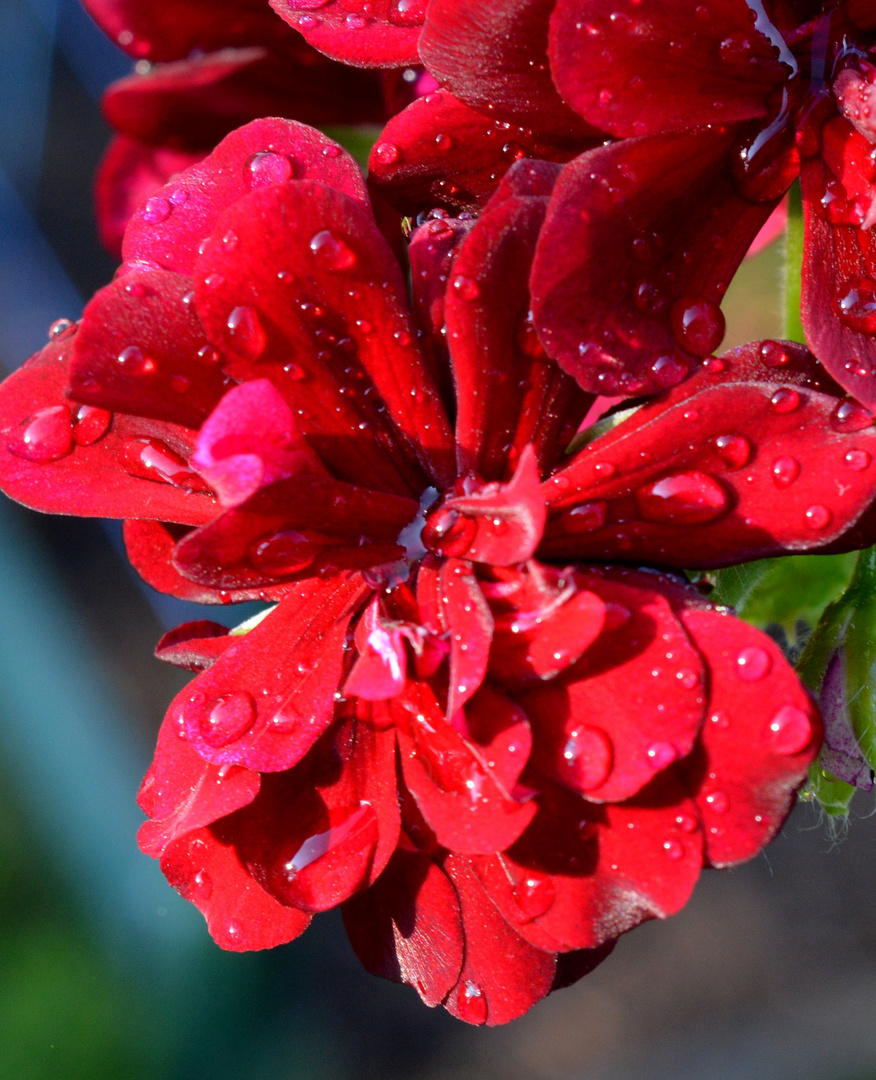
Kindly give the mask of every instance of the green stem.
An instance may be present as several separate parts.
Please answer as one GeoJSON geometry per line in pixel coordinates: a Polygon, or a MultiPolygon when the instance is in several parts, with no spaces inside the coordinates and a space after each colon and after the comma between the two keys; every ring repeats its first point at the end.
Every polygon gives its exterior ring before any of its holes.
{"type": "Polygon", "coordinates": [[[784,325],[784,337],[788,340],[805,344],[805,337],[801,317],[803,230],[802,197],[799,183],[795,183],[788,194],[788,224],[785,242],[785,269],[783,299],[784,325]]]}

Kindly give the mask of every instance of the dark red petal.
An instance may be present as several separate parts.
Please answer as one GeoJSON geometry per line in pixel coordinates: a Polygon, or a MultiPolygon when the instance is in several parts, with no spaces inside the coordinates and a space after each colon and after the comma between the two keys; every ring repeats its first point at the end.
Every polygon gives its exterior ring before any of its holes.
{"type": "Polygon", "coordinates": [[[95,188],[96,211],[101,242],[112,254],[120,255],[124,233],[130,219],[136,209],[150,197],[157,194],[171,177],[199,161],[204,156],[202,151],[182,150],[165,146],[152,146],[126,136],[118,136],[112,141],[99,166],[95,188]]]}
{"type": "Polygon", "coordinates": [[[718,306],[732,276],[784,189],[771,201],[751,202],[737,191],[730,168],[735,131],[719,130],[632,139],[587,152],[565,167],[555,187],[533,265],[531,283],[534,324],[546,349],[583,387],[595,393],[628,395],[657,392],[680,381],[695,367],[696,358],[714,353],[724,335],[724,318],[718,306]]]}
{"type": "Polygon", "coordinates": [[[301,473],[264,488],[238,508],[228,510],[203,529],[189,534],[180,541],[174,556],[174,564],[187,578],[216,588],[251,589],[289,578],[305,568],[324,566],[368,567],[404,558],[405,550],[397,538],[417,514],[417,504],[412,500],[356,487],[327,477],[301,473]]]}
{"type": "Polygon", "coordinates": [[[744,0],[710,0],[708,6],[689,0],[668,4],[658,0],[596,0],[582,5],[581,0],[556,0],[550,20],[550,70],[563,98],[593,125],[620,137],[655,134],[766,116],[769,95],[796,70],[796,63],[776,30],[744,0]]]}
{"type": "Polygon", "coordinates": [[[193,307],[191,280],[181,275],[158,271],[131,272],[100,290],[87,305],[74,343],[70,393],[79,400],[196,429],[220,400],[227,383],[217,351],[209,344],[193,307]]]}
{"type": "Polygon", "coordinates": [[[529,829],[507,853],[471,860],[490,897],[517,932],[536,947],[556,951],[600,947],[647,919],[666,917],[678,911],[688,901],[702,866],[703,838],[694,806],[671,769],[654,781],[632,801],[597,809],[572,795],[548,788],[542,798],[543,805],[529,829]]]}
{"type": "Polygon", "coordinates": [[[450,634],[450,685],[448,693],[447,716],[452,717],[473,695],[483,682],[486,672],[494,624],[492,616],[471,565],[451,558],[442,561],[439,573],[440,615],[444,629],[450,634]]]}
{"type": "Polygon", "coordinates": [[[830,380],[807,380],[804,372],[817,366],[803,346],[770,341],[752,344],[708,363],[696,378],[635,412],[628,419],[583,449],[567,468],[546,483],[551,511],[540,554],[556,558],[603,558],[650,561],[677,566],[714,567],[788,551],[812,549],[836,539],[859,519],[873,500],[872,462],[876,454],[876,430],[866,409],[839,398],[830,380]]]}
{"type": "Polygon", "coordinates": [[[305,37],[309,43],[321,52],[345,63],[361,67],[395,67],[419,62],[417,46],[428,0],[373,0],[364,11],[360,0],[326,0],[318,5],[312,0],[270,0],[271,6],[278,14],[305,37]]]}
{"type": "Polygon", "coordinates": [[[610,940],[597,949],[587,949],[557,954],[557,971],[552,985],[551,992],[568,987],[573,984],[596,968],[614,950],[615,940],[610,940]]]}
{"type": "Polygon", "coordinates": [[[156,61],[184,57],[194,50],[206,51],[232,45],[274,40],[285,30],[267,10],[263,0],[223,0],[222,17],[217,19],[216,3],[211,0],[177,0],[173,3],[152,3],[145,7],[134,0],[85,0],[86,8],[101,28],[134,58],[156,61]]]}
{"type": "Polygon", "coordinates": [[[278,600],[294,586],[283,585],[237,590],[221,590],[202,585],[182,576],[173,565],[173,557],[177,543],[189,530],[157,521],[141,520],[129,520],[124,523],[124,538],[128,557],[133,566],[146,582],[160,592],[199,603],[220,604],[234,603],[249,600],[278,600]]]}
{"type": "Polygon", "coordinates": [[[876,105],[876,88],[873,83],[876,72],[873,65],[860,60],[860,70],[849,67],[842,70],[834,81],[832,89],[841,113],[871,144],[876,142],[876,117],[873,112],[876,105]]]}
{"type": "Polygon", "coordinates": [[[563,138],[592,136],[596,132],[562,101],[552,81],[545,62],[548,42],[548,22],[555,0],[507,0],[500,4],[474,4],[464,0],[431,0],[425,27],[420,42],[420,53],[430,72],[453,94],[467,104],[488,112],[497,119],[524,125],[544,135],[563,138]]]}
{"type": "Polygon", "coordinates": [[[373,974],[413,986],[426,1004],[433,1007],[441,1003],[458,981],[463,959],[463,931],[457,894],[443,870],[426,855],[398,850],[383,873],[370,889],[343,905],[344,923],[353,948],[365,968],[373,974]]]}
{"type": "Polygon", "coordinates": [[[577,573],[576,584],[597,594],[607,606],[606,628],[575,665],[553,681],[516,695],[531,720],[534,734],[533,760],[548,776],[593,801],[618,801],[634,795],[658,773],[690,752],[701,723],[706,696],[702,661],[662,593],[660,578],[622,582],[594,571],[577,573]]]}
{"type": "Polygon", "coordinates": [[[823,134],[833,169],[819,158],[806,162],[802,176],[804,199],[804,252],[801,312],[808,343],[832,376],[855,397],[872,409],[876,403],[876,254],[872,226],[876,217],[876,199],[873,187],[876,171],[872,157],[873,146],[845,121],[838,118],[826,126],[823,134]]]}
{"type": "Polygon", "coordinates": [[[228,135],[206,159],[175,177],[161,193],[146,202],[132,218],[122,246],[126,263],[141,263],[191,275],[201,242],[211,234],[220,213],[253,190],[294,179],[317,178],[365,205],[367,198],[361,174],[353,159],[334,142],[318,131],[290,120],[272,118],[256,120],[228,135]]]}
{"type": "Polygon", "coordinates": [[[369,590],[356,575],[339,575],[331,581],[309,580],[287,595],[272,613],[228,650],[209,670],[198,677],[176,699],[190,743],[204,758],[219,765],[244,764],[264,772],[285,771],[300,760],[332,721],[344,660],[344,642],[351,617],[369,590]]]}
{"type": "Polygon", "coordinates": [[[369,163],[369,184],[402,212],[412,214],[438,206],[469,211],[479,210],[496,189],[497,181],[510,166],[523,157],[565,162],[595,143],[577,136],[549,138],[542,130],[508,124],[463,103],[445,90],[439,90],[415,101],[389,121],[371,152],[369,163]]]}
{"type": "Polygon", "coordinates": [[[863,29],[867,29],[876,27],[876,12],[873,11],[870,0],[849,0],[846,6],[848,15],[855,24],[863,29]]]}
{"type": "Polygon", "coordinates": [[[172,704],[159,734],[154,761],[144,779],[138,794],[138,802],[142,810],[152,819],[141,826],[138,841],[142,850],[153,857],[161,855],[172,841],[194,830],[210,824],[251,803],[259,791],[260,779],[258,773],[238,767],[222,770],[204,760],[183,737],[178,706],[172,704]]]}
{"type": "Polygon", "coordinates": [[[191,671],[199,672],[207,669],[230,647],[235,643],[235,638],[230,635],[228,627],[208,620],[201,620],[186,623],[164,634],[156,646],[155,653],[157,658],[191,671]]]}
{"type": "Polygon", "coordinates": [[[238,379],[252,378],[254,369],[273,381],[298,411],[302,429],[325,462],[345,479],[359,478],[371,468],[371,486],[398,490],[400,479],[393,480],[393,467],[421,492],[423,484],[409,458],[414,457],[435,481],[446,485],[452,477],[452,438],[447,419],[415,339],[399,267],[371,218],[347,196],[321,183],[301,180],[251,193],[222,214],[210,243],[198,263],[195,279],[197,309],[212,340],[231,359],[226,368],[238,379]],[[369,379],[378,393],[370,396],[369,379]]]}
{"type": "Polygon", "coordinates": [[[505,849],[518,838],[535,814],[535,803],[516,800],[511,791],[528,757],[531,737],[525,716],[510,700],[485,687],[480,691],[481,699],[470,702],[471,717],[464,736],[445,718],[430,688],[424,683],[410,683],[404,695],[393,699],[390,706],[397,726],[404,781],[439,844],[453,850],[481,854],[505,849]]]}
{"type": "Polygon", "coordinates": [[[395,734],[392,729],[379,730],[369,723],[370,705],[358,702],[296,769],[264,778],[260,797],[238,818],[237,845],[240,856],[261,885],[280,902],[311,912],[332,908],[377,880],[395,849],[399,834],[400,818],[396,776],[395,734]]]}
{"type": "Polygon", "coordinates": [[[550,467],[563,436],[572,436],[592,401],[546,357],[529,320],[530,301],[526,271],[534,255],[536,242],[559,169],[545,162],[520,162],[506,176],[497,193],[459,249],[448,284],[445,311],[458,404],[457,425],[457,455],[460,474],[472,472],[488,480],[505,479],[528,442],[535,444],[540,468],[550,467]]]}
{"type": "Polygon", "coordinates": [[[445,1007],[455,1016],[471,1024],[491,1026],[509,1022],[521,1015],[550,991],[556,973],[556,955],[552,952],[545,952],[530,945],[507,923],[489,897],[472,869],[472,860],[452,853],[443,865],[458,894],[465,937],[464,961],[458,982],[445,1002],[445,1007]]]}
{"type": "Polygon", "coordinates": [[[204,492],[206,485],[186,464],[192,450],[193,432],[175,425],[106,411],[92,406],[79,406],[66,397],[73,340],[69,330],[38,353],[4,382],[0,394],[0,483],[7,494],[33,508],[54,513],[120,518],[145,517],[196,525],[209,521],[217,511],[216,499],[204,492]]]}
{"type": "Polygon", "coordinates": [[[802,783],[821,743],[821,721],[816,707],[775,643],[756,629],[726,613],[690,607],[681,612],[682,621],[705,658],[709,673],[709,701],[707,718],[696,750],[680,767],[704,823],[707,865],[722,867],[750,859],[775,835],[793,806],[796,788],[802,783]]]}
{"type": "Polygon", "coordinates": [[[198,908],[206,918],[211,935],[220,947],[232,951],[244,951],[276,947],[299,936],[308,927],[311,916],[300,910],[281,905],[257,884],[241,861],[233,842],[233,827],[227,830],[221,826],[192,831],[170,844],[161,860],[161,867],[171,885],[198,908]]]}

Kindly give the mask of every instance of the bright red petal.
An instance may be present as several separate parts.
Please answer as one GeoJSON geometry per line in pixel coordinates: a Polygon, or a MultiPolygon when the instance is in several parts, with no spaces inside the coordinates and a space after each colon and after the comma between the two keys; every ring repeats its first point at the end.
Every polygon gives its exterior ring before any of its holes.
{"type": "Polygon", "coordinates": [[[396,67],[419,62],[417,46],[428,0],[372,0],[364,11],[360,0],[325,0],[318,4],[311,0],[270,0],[271,6],[279,15],[302,34],[314,48],[345,63],[363,67],[396,67]]]}
{"type": "Polygon", "coordinates": [[[188,670],[198,672],[208,669],[229,647],[235,644],[235,638],[230,635],[228,627],[208,620],[199,620],[186,623],[164,634],[155,649],[157,658],[188,670]]]}

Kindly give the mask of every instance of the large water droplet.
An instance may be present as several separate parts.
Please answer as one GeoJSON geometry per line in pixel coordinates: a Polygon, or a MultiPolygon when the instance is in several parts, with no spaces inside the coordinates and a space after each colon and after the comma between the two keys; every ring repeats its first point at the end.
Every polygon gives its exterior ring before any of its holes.
{"type": "Polygon", "coordinates": [[[330,230],[321,230],[312,237],[309,243],[310,250],[319,260],[322,265],[328,269],[334,271],[348,270],[356,264],[357,258],[355,254],[344,241],[336,238],[330,230]]]}
{"type": "Polygon", "coordinates": [[[556,898],[556,888],[551,878],[547,875],[532,871],[521,878],[513,888],[514,899],[522,917],[519,921],[524,923],[529,922],[545,914],[553,904],[556,898]]]}
{"type": "Polygon", "coordinates": [[[256,360],[263,354],[267,343],[267,338],[259,317],[255,309],[247,305],[241,305],[233,308],[228,317],[226,324],[236,345],[249,359],[256,360]]]}
{"type": "Polygon", "coordinates": [[[812,728],[811,721],[805,712],[793,706],[786,705],[777,712],[766,729],[765,741],[773,753],[784,755],[796,754],[805,748],[811,738],[812,728]]]}
{"type": "Polygon", "coordinates": [[[675,747],[671,743],[664,741],[660,741],[654,743],[649,746],[646,754],[648,763],[656,772],[663,769],[676,760],[678,753],[675,747]]]}
{"type": "Polygon", "coordinates": [[[846,453],[843,459],[845,466],[855,471],[862,471],[869,467],[871,460],[871,456],[867,451],[859,449],[852,449],[846,453]]]}
{"type": "Polygon", "coordinates": [[[479,286],[475,280],[465,275],[457,275],[453,280],[452,284],[454,293],[464,300],[469,301],[476,299],[480,293],[479,286]]]}
{"type": "Polygon", "coordinates": [[[786,366],[790,360],[790,354],[784,345],[777,341],[771,340],[766,340],[761,344],[759,352],[764,363],[771,368],[778,368],[786,366]]]}
{"type": "Polygon", "coordinates": [[[190,469],[186,461],[160,440],[149,438],[131,438],[123,446],[122,461],[124,466],[131,475],[155,481],[159,481],[194,490],[209,490],[200,476],[190,469]]]}
{"type": "Polygon", "coordinates": [[[873,424],[873,414],[862,405],[852,399],[846,399],[837,405],[830,417],[831,426],[839,432],[850,433],[865,429],[873,424]]]}
{"type": "Polygon", "coordinates": [[[78,324],[71,320],[65,318],[61,318],[54,321],[50,326],[48,332],[49,340],[54,341],[64,340],[74,335],[78,328],[78,324]]]}
{"type": "Polygon", "coordinates": [[[723,488],[713,477],[697,471],[668,476],[640,488],[636,493],[636,499],[640,514],[645,520],[662,523],[687,524],[699,524],[714,521],[729,510],[729,499],[723,488]]]}
{"type": "Polygon", "coordinates": [[[562,772],[568,784],[579,791],[590,791],[602,785],[608,777],[612,767],[613,749],[609,737],[602,729],[587,725],[578,725],[569,732],[563,749],[562,760],[562,772]]]}
{"type": "Polygon", "coordinates": [[[684,857],[685,851],[684,845],[677,838],[673,837],[663,842],[663,849],[667,857],[673,861],[679,861],[684,857]]]}
{"type": "Polygon", "coordinates": [[[704,298],[684,296],[673,304],[670,314],[670,322],[674,336],[681,347],[697,356],[705,357],[711,354],[717,348],[724,336],[725,330],[725,321],[723,313],[718,305],[704,298]]]}
{"type": "Polygon", "coordinates": [[[285,576],[296,572],[310,565],[315,559],[317,552],[312,542],[299,532],[292,530],[285,530],[256,541],[250,548],[249,559],[254,567],[271,576],[285,576]]]}
{"type": "Polygon", "coordinates": [[[721,459],[729,469],[733,470],[741,468],[749,462],[752,452],[751,442],[744,435],[727,434],[716,438],[715,443],[721,459]]]}
{"type": "Polygon", "coordinates": [[[69,454],[73,446],[73,437],[70,412],[66,405],[61,404],[40,409],[27,419],[17,435],[8,442],[8,450],[16,456],[33,462],[44,463],[56,461],[69,454]]]}
{"type": "Polygon", "coordinates": [[[826,506],[819,504],[808,507],[805,513],[805,521],[808,527],[814,530],[820,530],[827,527],[830,523],[832,519],[831,511],[826,506]]]}
{"type": "Polygon", "coordinates": [[[205,706],[198,724],[200,735],[208,745],[218,748],[237,740],[251,728],[256,719],[256,709],[252,696],[244,691],[235,691],[219,697],[205,706]]]}
{"type": "Polygon", "coordinates": [[[861,333],[870,334],[876,333],[876,283],[866,278],[858,278],[846,286],[837,302],[837,313],[841,321],[850,328],[861,333]]]}
{"type": "Polygon", "coordinates": [[[590,532],[604,526],[607,518],[608,505],[605,501],[600,500],[582,504],[571,509],[565,516],[562,522],[563,529],[568,533],[573,534],[590,532]]]}
{"type": "Polygon", "coordinates": [[[728,795],[724,792],[720,790],[716,790],[707,795],[705,799],[706,805],[715,813],[721,815],[726,814],[730,806],[730,800],[728,795]]]}
{"type": "Polygon", "coordinates": [[[789,487],[798,478],[800,471],[800,464],[794,457],[781,457],[775,460],[772,466],[772,473],[775,486],[781,489],[789,487]]]}
{"type": "Polygon", "coordinates": [[[246,177],[252,187],[267,186],[285,182],[291,179],[293,175],[293,164],[288,156],[268,151],[256,153],[250,158],[245,167],[246,177]]]}
{"type": "Polygon", "coordinates": [[[736,656],[736,672],[738,677],[745,682],[752,682],[760,680],[767,675],[771,667],[771,658],[765,650],[756,646],[743,648],[736,656]]]}
{"type": "Polygon", "coordinates": [[[167,219],[172,210],[172,205],[167,199],[161,196],[156,196],[147,200],[141,211],[141,215],[144,220],[151,224],[157,224],[162,222],[167,219]]]}
{"type": "Polygon", "coordinates": [[[108,430],[112,420],[112,413],[105,409],[90,405],[81,405],[75,410],[72,436],[76,444],[85,446],[91,445],[99,440],[108,430]]]}
{"type": "Polygon", "coordinates": [[[468,980],[457,997],[457,1010],[461,1019],[475,1025],[481,1025],[486,1022],[488,1010],[486,999],[481,988],[472,981],[468,980]]]}
{"type": "Polygon", "coordinates": [[[770,403],[774,412],[782,414],[788,413],[796,410],[799,406],[801,402],[800,394],[795,390],[789,387],[781,387],[774,393],[770,399],[770,403]]]}
{"type": "Polygon", "coordinates": [[[401,157],[401,153],[398,147],[391,143],[387,142],[379,142],[374,149],[374,154],[378,162],[383,165],[391,165],[397,163],[401,157]]]}

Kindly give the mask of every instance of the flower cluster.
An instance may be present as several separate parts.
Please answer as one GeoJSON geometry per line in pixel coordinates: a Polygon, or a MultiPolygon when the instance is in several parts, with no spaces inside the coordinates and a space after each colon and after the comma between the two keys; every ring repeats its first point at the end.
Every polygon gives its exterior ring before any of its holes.
{"type": "MultiPolygon", "coordinates": [[[[0,483],[11,496],[45,511],[122,517],[130,561],[156,589],[205,603],[266,602],[262,614],[232,631],[213,621],[190,622],[163,637],[157,654],[197,674],[169,708],[139,800],[147,816],[139,841],[227,949],[265,948],[298,937],[315,913],[339,906],[362,964],[472,1023],[503,1023],[595,967],[625,930],[683,907],[703,867],[727,867],[753,856],[778,830],[822,741],[819,711],[773,640],[709,600],[684,574],[795,551],[852,550],[874,542],[874,428],[861,375],[876,328],[821,300],[824,290],[867,270],[871,216],[870,38],[873,20],[864,4],[680,4],[523,0],[489,9],[468,1],[277,0],[273,6],[319,50],[360,67],[424,63],[442,86],[390,120],[371,157],[382,230],[356,163],[335,141],[291,119],[254,119],[172,178],[129,217],[117,278],[0,389],[0,483]],[[792,342],[761,341],[715,357],[725,285],[802,163],[808,227],[806,324],[821,357],[792,342]],[[404,241],[382,198],[410,219],[438,200],[404,241]],[[603,419],[606,394],[651,395],[603,419]]],[[[305,49],[261,2],[238,0],[225,38],[193,0],[166,23],[149,7],[149,47],[130,26],[141,5],[120,4],[129,48],[170,64],[164,86],[177,95],[176,69],[212,103],[224,101],[190,48],[305,49]]]]}

